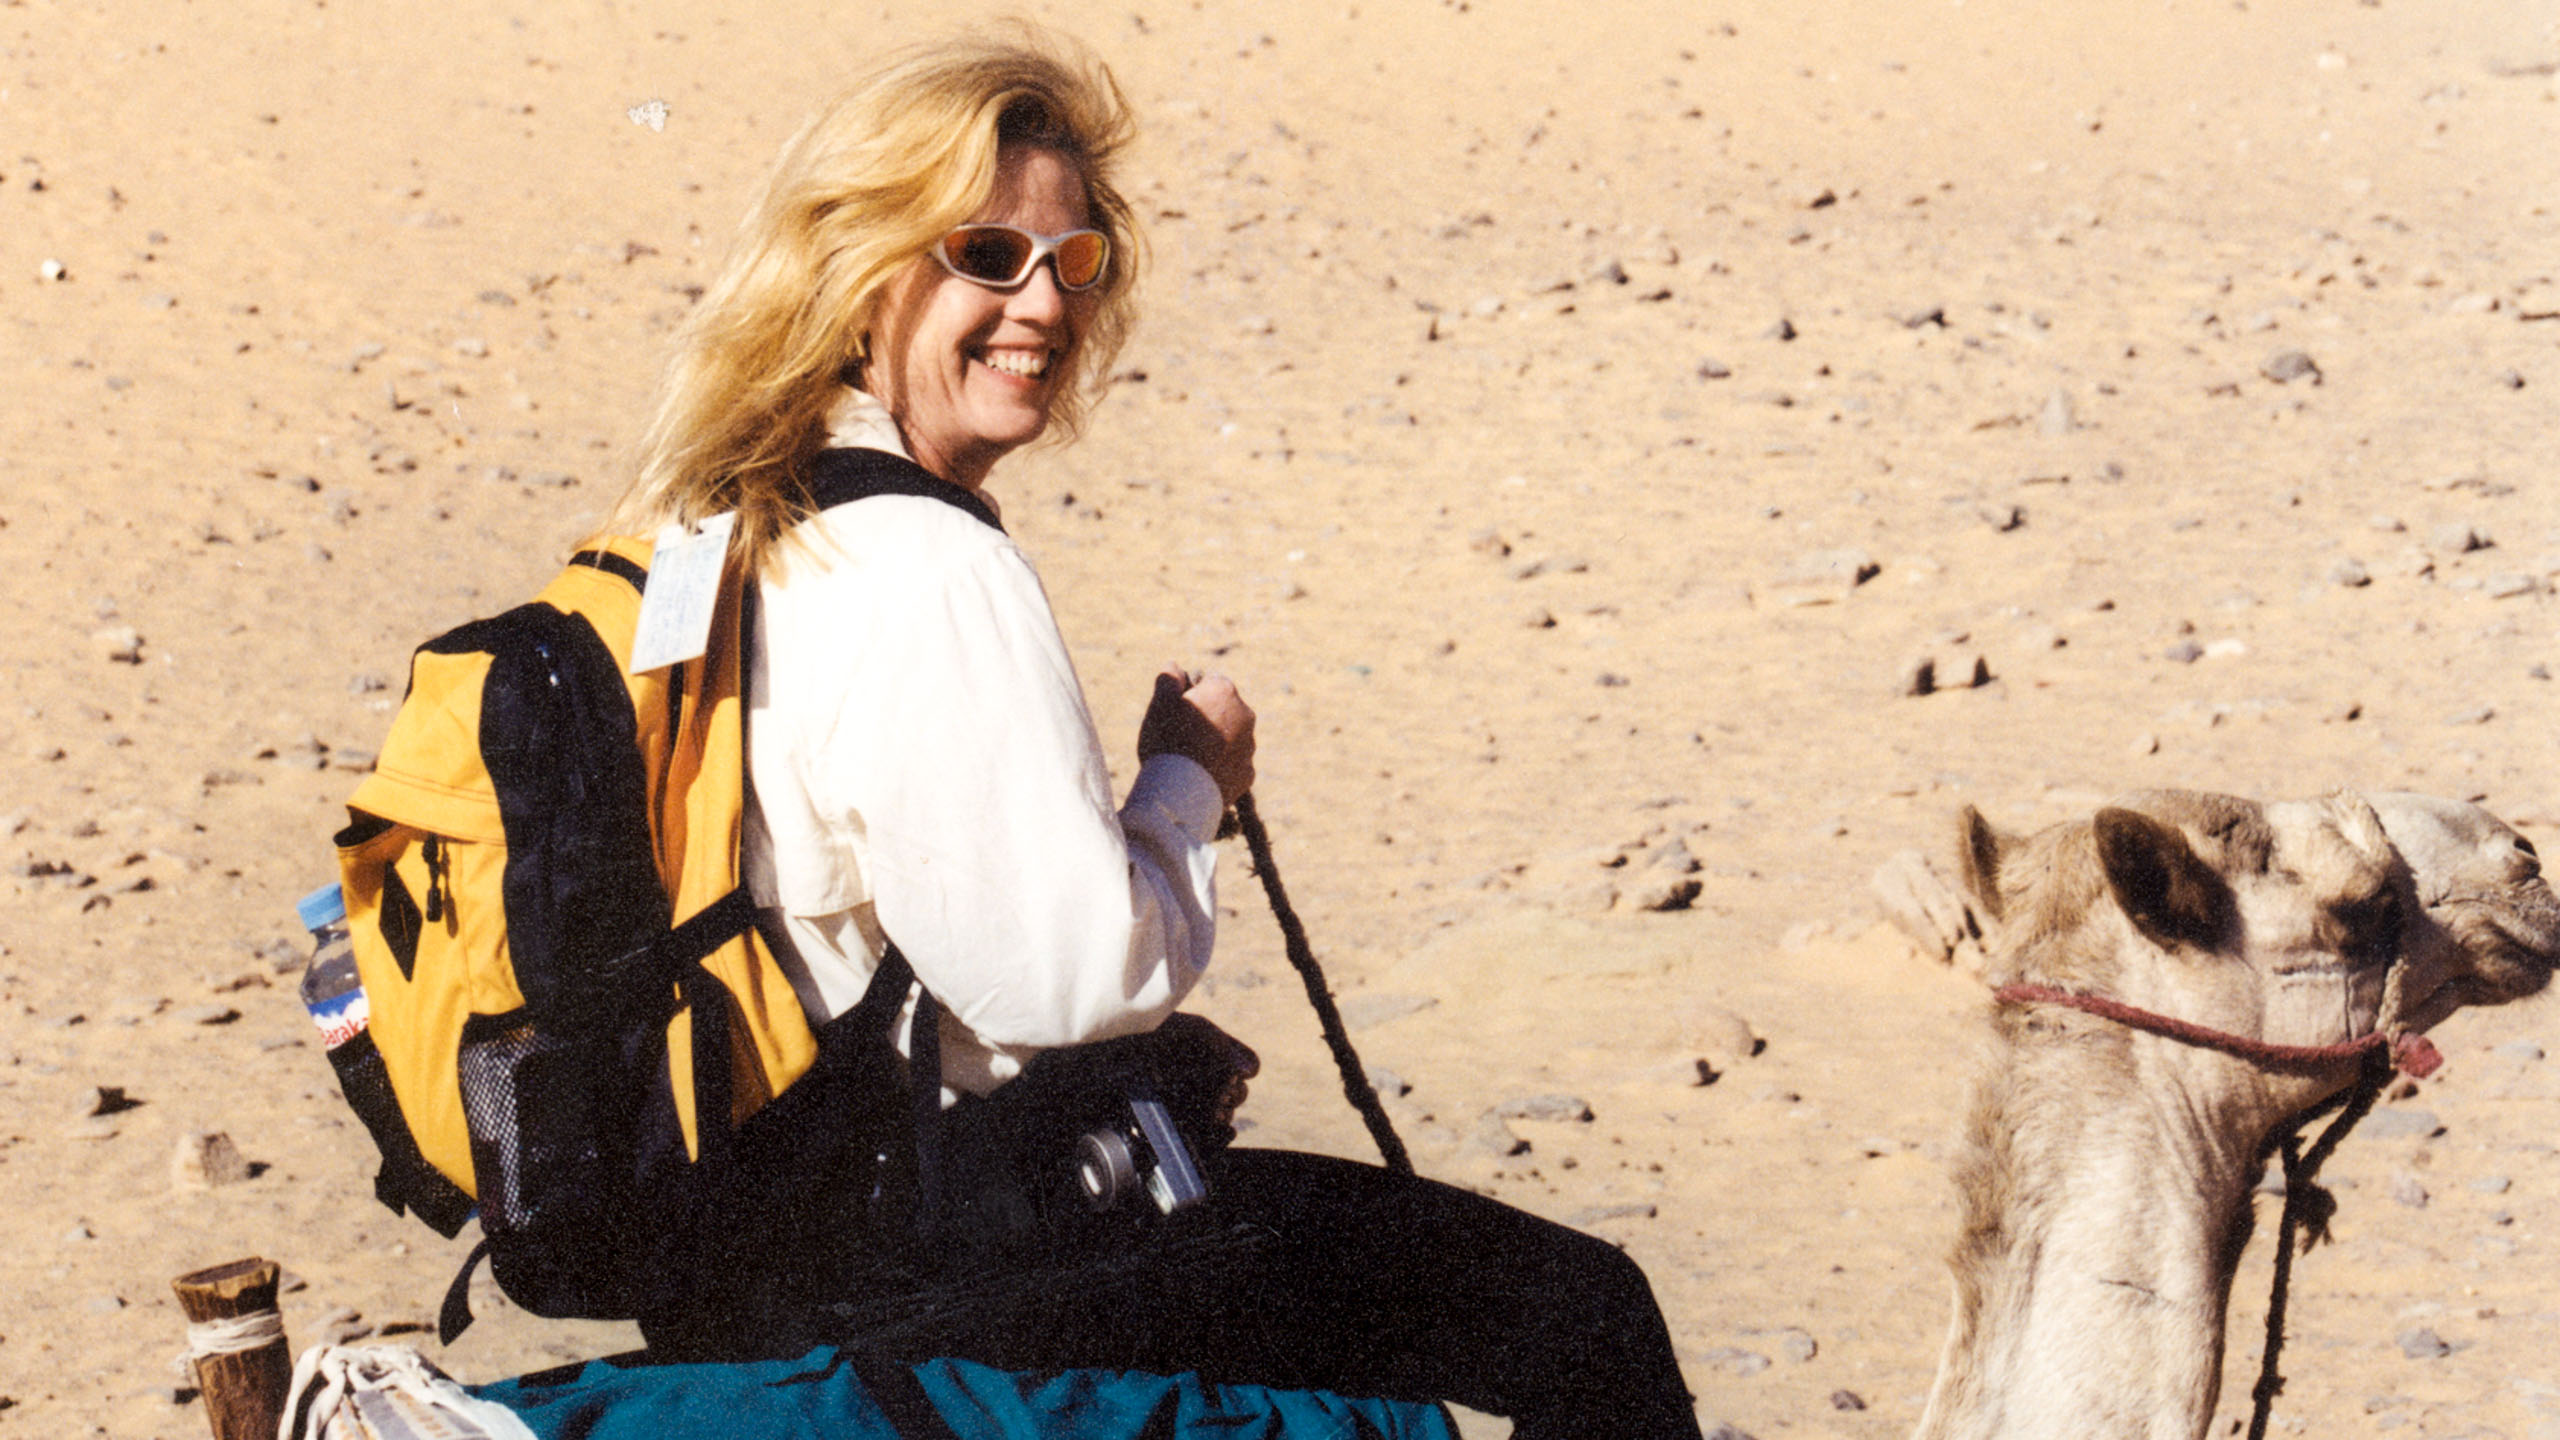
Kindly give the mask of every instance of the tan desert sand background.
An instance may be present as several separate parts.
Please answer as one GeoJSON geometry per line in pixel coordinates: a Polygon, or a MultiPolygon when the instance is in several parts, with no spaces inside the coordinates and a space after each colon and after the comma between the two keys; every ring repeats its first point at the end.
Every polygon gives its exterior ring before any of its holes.
{"type": "MultiPolygon", "coordinates": [[[[1620,1240],[1653,1275],[1706,1419],[1762,1436],[1899,1436],[1917,1419],[1944,1321],[1948,1143],[1983,999],[1877,922],[1867,877],[1898,849],[1940,850],[1959,802],[2024,829],[2163,783],[2276,797],[2356,784],[2480,798],[2545,846],[2560,838],[2560,461],[2560,5],[2547,0],[1912,0],[1545,5],[1483,0],[1234,5],[1035,6],[1111,59],[1146,127],[1129,175],[1153,245],[1144,326],[1082,445],[1016,457],[992,484],[1050,585],[1108,743],[1123,764],[1152,672],[1171,659],[1231,672],[1262,712],[1262,803],[1289,883],[1425,1170],[1620,1240]],[[1500,1157],[1481,1116],[1560,1094],[1593,1118],[1507,1121],[1527,1152],[1500,1157]],[[1688,909],[1640,910],[1673,841],[1699,864],[1688,909]],[[1924,655],[1948,689],[1901,694],[1924,655]]],[[[420,1331],[462,1251],[372,1203],[369,1156],[294,997],[294,898],[334,874],[328,839],[424,636],[529,596],[618,490],[665,336],[709,276],[758,173],[793,124],[863,56],[951,21],[937,5],[148,3],[0,0],[0,1030],[0,1433],[201,1436],[167,1363],[180,1335],[169,1276],[250,1252],[287,1266],[292,1336],[402,1332],[467,1379],[625,1348],[627,1327],[537,1322],[481,1291],[482,1326],[442,1353],[420,1331]],[[209,1191],[172,1184],[182,1135],[227,1132],[259,1174],[209,1191]]],[[[2340,1241],[2301,1264],[2281,1430],[2309,1434],[2560,1436],[2560,1061],[2540,1058],[2548,1011],[2526,1006],[2445,1025],[2446,1071],[2369,1122],[2334,1162],[2340,1241]]],[[[1199,1005],[1264,1051],[1249,1139],[1366,1154],[1238,848],[1227,860],[1222,960],[1199,1005]]],[[[2273,1211],[2239,1281],[2224,1416],[2245,1415],[2273,1211]]]]}

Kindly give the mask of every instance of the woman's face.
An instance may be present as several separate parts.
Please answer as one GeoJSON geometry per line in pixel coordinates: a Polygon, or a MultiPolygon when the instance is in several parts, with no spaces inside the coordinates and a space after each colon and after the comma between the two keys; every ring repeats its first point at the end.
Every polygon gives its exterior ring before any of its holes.
{"type": "MultiPolygon", "coordinates": [[[[1071,358],[1101,299],[1100,285],[1076,294],[1058,286],[1053,259],[1044,258],[1023,285],[1002,292],[950,274],[928,255],[892,288],[875,327],[866,383],[897,421],[914,459],[940,477],[975,490],[999,458],[1042,434],[1059,388],[1067,383],[1071,358]]],[[[1000,151],[993,193],[973,222],[1008,224],[1040,234],[1057,234],[1090,224],[1085,184],[1073,161],[1053,148],[1009,144],[1000,151]]]]}

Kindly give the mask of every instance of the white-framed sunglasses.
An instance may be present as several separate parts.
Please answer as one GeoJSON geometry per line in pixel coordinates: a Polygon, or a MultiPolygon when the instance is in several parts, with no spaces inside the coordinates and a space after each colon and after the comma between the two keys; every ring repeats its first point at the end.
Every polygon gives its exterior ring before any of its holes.
{"type": "Polygon", "coordinates": [[[936,258],[949,274],[996,290],[1010,290],[1025,283],[1042,259],[1053,257],[1052,270],[1061,289],[1081,292],[1100,282],[1108,268],[1110,245],[1108,236],[1095,229],[1080,229],[1046,236],[1010,225],[988,223],[964,225],[949,232],[932,248],[936,258]]]}

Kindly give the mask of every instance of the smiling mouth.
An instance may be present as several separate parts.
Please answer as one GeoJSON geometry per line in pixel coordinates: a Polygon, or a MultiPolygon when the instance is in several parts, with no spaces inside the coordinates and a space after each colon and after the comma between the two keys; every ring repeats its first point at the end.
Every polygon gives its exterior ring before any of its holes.
{"type": "Polygon", "coordinates": [[[979,351],[975,358],[992,369],[1014,378],[1030,380],[1044,377],[1052,362],[1052,352],[1045,350],[1034,351],[1004,349],[979,351]]]}

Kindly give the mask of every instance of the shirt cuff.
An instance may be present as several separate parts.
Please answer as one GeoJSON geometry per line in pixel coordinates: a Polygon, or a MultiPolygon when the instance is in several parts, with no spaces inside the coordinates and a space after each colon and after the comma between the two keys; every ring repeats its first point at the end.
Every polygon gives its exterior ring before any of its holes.
{"type": "Polygon", "coordinates": [[[1213,838],[1224,806],[1217,784],[1203,765],[1186,756],[1161,752],[1144,760],[1130,791],[1124,814],[1152,808],[1171,816],[1198,844],[1213,838]]]}

